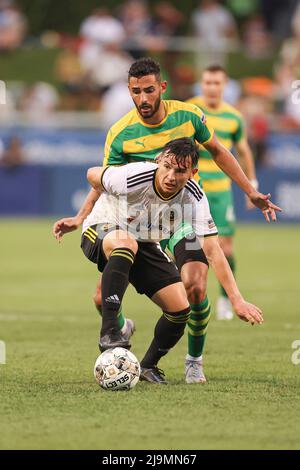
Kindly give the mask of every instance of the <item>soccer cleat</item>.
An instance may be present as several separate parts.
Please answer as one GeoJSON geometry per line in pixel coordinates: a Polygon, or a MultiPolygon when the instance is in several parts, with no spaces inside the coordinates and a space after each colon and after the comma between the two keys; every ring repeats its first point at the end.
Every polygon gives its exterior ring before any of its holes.
{"type": "Polygon", "coordinates": [[[203,371],[203,367],[202,360],[192,360],[186,359],[185,362],[185,379],[187,384],[201,383],[205,383],[206,379],[203,371]]]}
{"type": "Polygon", "coordinates": [[[156,366],[152,366],[154,367],[148,368],[141,367],[140,380],[146,381],[155,384],[163,384],[165,385],[169,383],[165,380],[165,375],[163,371],[156,366]]]}
{"type": "Polygon", "coordinates": [[[121,330],[121,333],[124,339],[128,341],[133,334],[134,334],[135,330],[136,330],[134,321],[130,319],[126,318],[125,322],[125,330],[123,333],[121,330]]]}
{"type": "Polygon", "coordinates": [[[126,339],[122,333],[121,330],[117,330],[113,328],[111,328],[107,333],[102,336],[100,336],[99,347],[100,351],[102,352],[108,349],[112,348],[121,347],[126,349],[130,349],[131,345],[128,338],[126,339]]]}
{"type": "Polygon", "coordinates": [[[217,313],[216,316],[217,320],[232,320],[234,316],[231,304],[228,298],[222,296],[218,298],[216,309],[217,313]]]}

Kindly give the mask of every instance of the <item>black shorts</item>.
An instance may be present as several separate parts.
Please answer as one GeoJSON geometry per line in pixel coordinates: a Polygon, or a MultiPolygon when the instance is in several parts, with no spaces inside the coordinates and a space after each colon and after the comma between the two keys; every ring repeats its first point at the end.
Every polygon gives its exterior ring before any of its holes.
{"type": "MultiPolygon", "coordinates": [[[[181,281],[180,275],[176,266],[162,250],[159,243],[149,242],[138,242],[138,251],[136,255],[135,260],[130,270],[129,280],[139,294],[145,294],[150,298],[158,291],[167,286],[181,281]]],[[[97,265],[100,272],[103,272],[107,260],[102,248],[103,240],[105,235],[118,227],[110,225],[99,224],[98,226],[93,226],[83,233],[81,241],[81,247],[86,257],[97,265]],[[92,228],[93,234],[89,235],[92,228]]]]}
{"type": "Polygon", "coordinates": [[[186,263],[195,261],[204,263],[209,266],[207,259],[203,250],[201,247],[200,243],[195,234],[194,233],[189,236],[183,238],[175,245],[174,250],[174,255],[176,264],[178,268],[179,272],[181,272],[182,266],[186,263]],[[191,242],[196,245],[193,249],[187,249],[188,244],[191,242]]]}

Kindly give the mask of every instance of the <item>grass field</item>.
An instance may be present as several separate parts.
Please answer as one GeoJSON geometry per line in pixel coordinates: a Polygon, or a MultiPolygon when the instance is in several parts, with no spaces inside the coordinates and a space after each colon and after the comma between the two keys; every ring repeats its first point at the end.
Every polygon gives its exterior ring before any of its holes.
{"type": "MultiPolygon", "coordinates": [[[[283,449],[300,449],[300,367],[291,363],[292,342],[300,337],[299,267],[300,263],[299,227],[263,226],[239,228],[236,244],[239,285],[246,298],[264,308],[265,325],[252,327],[237,319],[227,324],[211,319],[205,358],[205,371],[209,382],[205,385],[186,385],[183,376],[183,361],[186,345],[185,339],[160,362],[171,385],[158,387],[140,382],[131,392],[104,392],[94,382],[92,368],[97,355],[98,317],[91,300],[97,274],[94,266],[85,259],[79,248],[79,232],[66,237],[61,245],[56,244],[50,233],[51,221],[1,220],[0,225],[1,261],[0,278],[0,339],[6,343],[6,365],[0,365],[0,449],[283,449]]],[[[160,311],[145,298],[137,295],[131,289],[126,293],[125,312],[136,321],[137,331],[133,339],[133,351],[140,359],[151,338],[160,311]]],[[[212,301],[216,299],[217,285],[211,276],[209,291],[212,301]]]]}

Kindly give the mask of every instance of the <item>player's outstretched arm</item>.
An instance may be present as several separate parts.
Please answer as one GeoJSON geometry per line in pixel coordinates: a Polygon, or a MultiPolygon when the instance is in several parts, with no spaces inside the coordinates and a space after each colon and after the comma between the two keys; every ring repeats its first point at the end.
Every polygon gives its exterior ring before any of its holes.
{"type": "Polygon", "coordinates": [[[60,242],[63,236],[67,233],[74,231],[79,228],[87,216],[89,215],[93,208],[101,193],[102,192],[96,190],[92,188],[88,194],[82,206],[78,212],[77,215],[73,217],[63,218],[55,222],[52,229],[53,236],[60,242]]]}
{"type": "Polygon", "coordinates": [[[253,324],[263,324],[263,317],[261,309],[254,305],[244,300],[239,290],[229,265],[223,252],[219,244],[218,238],[216,235],[211,237],[205,237],[204,240],[203,249],[209,263],[212,267],[215,273],[217,278],[225,290],[227,294],[235,312],[240,319],[253,324]]]}
{"type": "Polygon", "coordinates": [[[263,194],[257,191],[252,185],[239,164],[231,152],[226,149],[218,140],[215,135],[211,140],[203,145],[212,155],[216,163],[232,180],[236,182],[241,189],[247,194],[252,203],[262,211],[265,218],[269,223],[271,217],[271,220],[276,221],[276,211],[282,211],[282,209],[274,204],[270,200],[271,194],[263,194]]]}

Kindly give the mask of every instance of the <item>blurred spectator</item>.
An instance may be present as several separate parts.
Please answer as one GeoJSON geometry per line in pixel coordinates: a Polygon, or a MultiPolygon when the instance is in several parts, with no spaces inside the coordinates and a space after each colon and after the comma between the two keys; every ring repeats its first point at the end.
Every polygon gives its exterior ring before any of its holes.
{"type": "Polygon", "coordinates": [[[233,17],[229,10],[220,4],[220,2],[216,0],[201,0],[198,7],[192,14],[192,24],[195,34],[200,40],[201,46],[205,53],[207,50],[207,60],[219,62],[222,58],[223,54],[227,51],[228,45],[228,40],[237,39],[237,31],[235,22],[233,17]]]}
{"type": "Polygon", "coordinates": [[[81,65],[84,71],[85,75],[84,81],[85,85],[94,96],[95,100],[91,110],[95,110],[99,109],[102,96],[106,91],[116,83],[126,79],[132,60],[130,56],[121,50],[121,44],[116,42],[112,42],[93,49],[93,54],[91,54],[91,50],[86,50],[85,44],[80,50],[80,57],[81,65]]]}
{"type": "Polygon", "coordinates": [[[68,40],[64,40],[64,49],[59,54],[56,59],[54,67],[54,72],[55,76],[62,86],[62,91],[63,93],[61,107],[64,109],[78,109],[81,105],[81,97],[84,86],[84,71],[81,65],[78,51],[79,45],[77,41],[73,40],[73,38],[69,38],[68,40]]]}
{"type": "Polygon", "coordinates": [[[25,112],[32,121],[41,124],[46,124],[50,122],[49,119],[57,107],[59,103],[59,96],[55,88],[51,85],[45,82],[36,82],[35,84],[26,89],[25,93],[21,100],[20,109],[25,112]]]}
{"type": "Polygon", "coordinates": [[[9,141],[7,146],[5,149],[2,142],[2,150],[1,147],[1,140],[0,143],[0,164],[10,168],[18,166],[24,164],[24,157],[21,142],[19,138],[13,135],[9,141]]]}
{"type": "Polygon", "coordinates": [[[152,35],[152,21],[147,2],[143,0],[127,0],[122,5],[120,11],[120,19],[124,28],[126,36],[126,40],[124,46],[135,59],[147,55],[147,51],[148,47],[147,42],[147,38],[152,35]]]}
{"type": "Polygon", "coordinates": [[[267,146],[267,139],[269,132],[269,127],[268,116],[271,110],[270,108],[271,104],[270,97],[270,89],[266,82],[264,86],[266,94],[260,94],[262,90],[259,90],[259,83],[263,84],[263,79],[254,80],[254,84],[250,78],[250,82],[244,82],[244,94],[239,101],[238,106],[246,121],[249,141],[251,147],[255,158],[256,165],[259,166],[267,164],[267,156],[266,152],[267,146]]]}
{"type": "Polygon", "coordinates": [[[273,39],[277,39],[279,41],[289,36],[291,29],[291,21],[298,3],[298,0],[260,0],[261,6],[261,11],[266,25],[268,30],[272,33],[273,39]]]}
{"type": "Polygon", "coordinates": [[[160,36],[172,36],[176,35],[180,33],[180,29],[184,22],[184,17],[183,13],[174,6],[173,6],[171,2],[165,1],[160,1],[159,3],[155,4],[154,8],[155,18],[153,19],[152,28],[153,34],[160,36]]]}
{"type": "Polygon", "coordinates": [[[121,23],[108,12],[107,8],[102,7],[94,10],[89,17],[84,20],[80,27],[80,35],[89,42],[94,43],[100,44],[114,41],[121,42],[124,40],[124,30],[121,23]]]}
{"type": "Polygon", "coordinates": [[[252,16],[244,23],[242,36],[243,35],[244,42],[245,46],[245,51],[247,56],[255,59],[260,59],[266,57],[268,57],[272,48],[272,43],[271,38],[268,32],[267,32],[263,18],[259,14],[252,16]]]}
{"type": "Polygon", "coordinates": [[[280,60],[275,69],[276,86],[275,91],[275,97],[278,111],[282,113],[280,125],[288,129],[299,129],[300,125],[300,104],[293,99],[298,92],[295,88],[296,80],[300,80],[300,2],[298,2],[298,6],[292,19],[291,26],[293,35],[284,41],[279,54],[280,60]]]}
{"type": "Polygon", "coordinates": [[[19,47],[23,41],[26,31],[26,20],[22,13],[19,10],[12,0],[0,0],[0,51],[8,51],[13,50],[19,47]]]}
{"type": "Polygon", "coordinates": [[[106,129],[108,129],[116,122],[120,119],[132,109],[133,105],[132,100],[128,91],[128,85],[126,80],[124,80],[116,83],[111,86],[104,94],[101,101],[101,109],[102,121],[106,129]]]}
{"type": "Polygon", "coordinates": [[[296,8],[295,14],[291,22],[292,36],[284,41],[282,47],[280,51],[280,57],[283,63],[290,66],[294,68],[300,68],[300,1],[297,10],[296,8]]]}
{"type": "Polygon", "coordinates": [[[97,86],[101,89],[109,88],[110,86],[126,77],[132,61],[129,55],[123,52],[117,44],[108,45],[100,51],[94,65],[90,69],[90,77],[97,86]]]}

